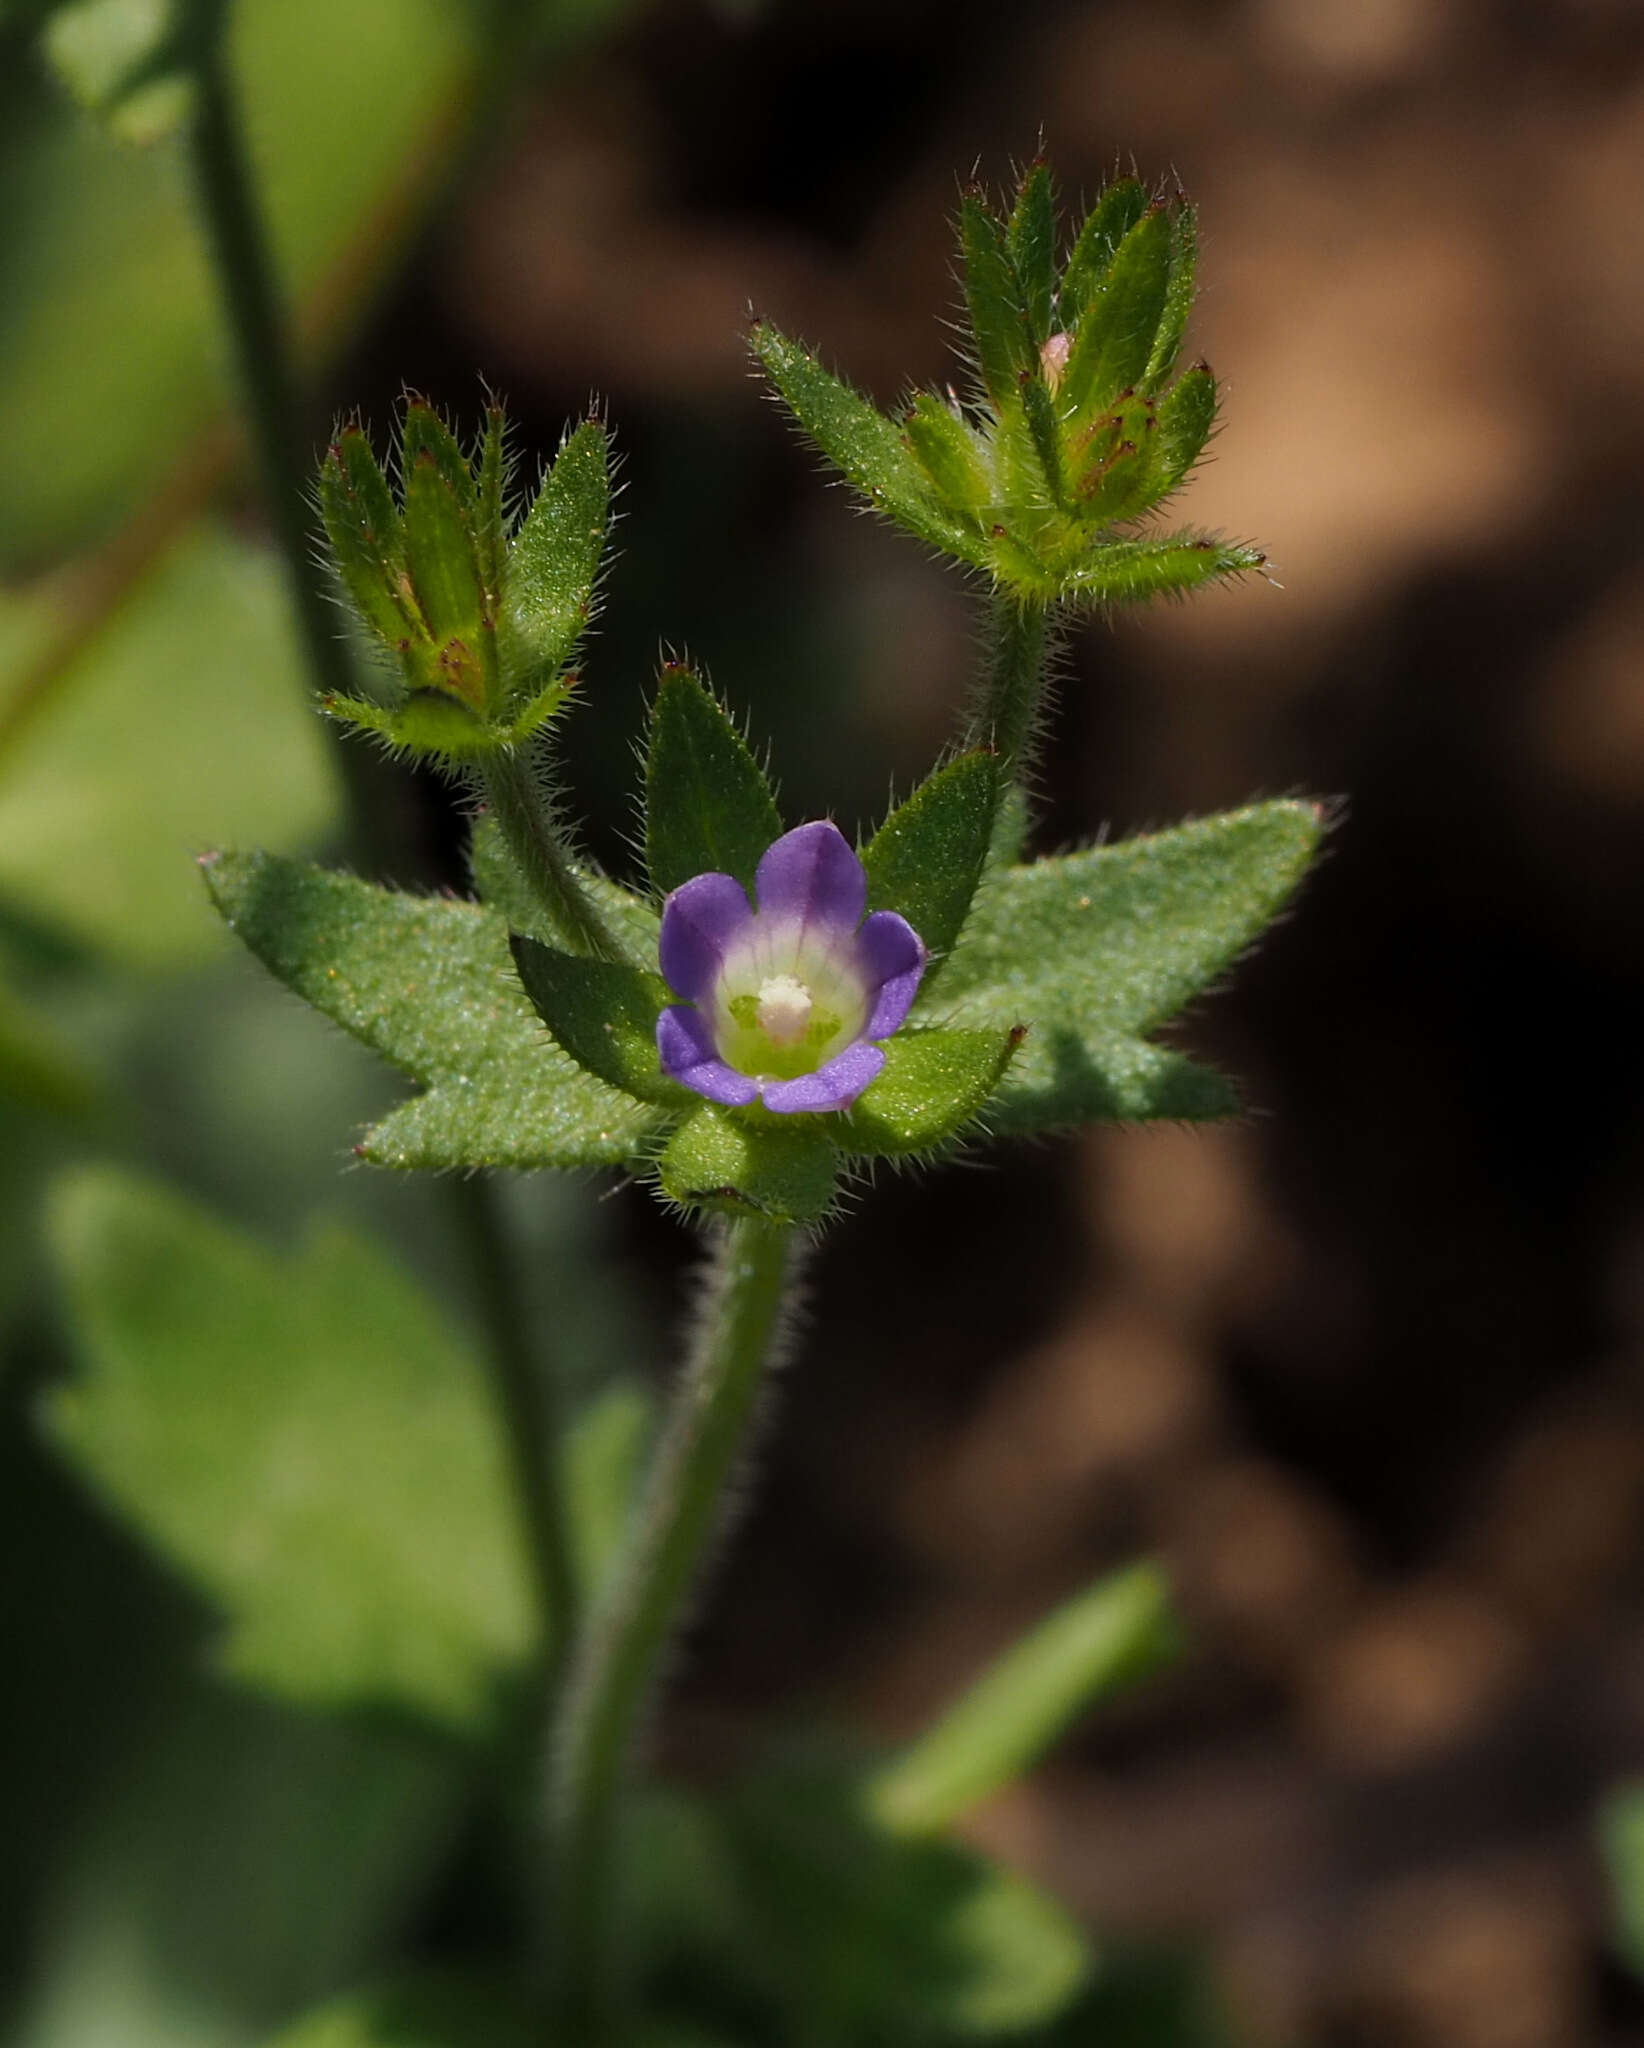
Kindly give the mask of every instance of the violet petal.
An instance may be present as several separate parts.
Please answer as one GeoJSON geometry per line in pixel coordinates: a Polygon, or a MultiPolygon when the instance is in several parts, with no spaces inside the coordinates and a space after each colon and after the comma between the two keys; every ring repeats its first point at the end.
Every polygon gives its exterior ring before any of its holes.
{"type": "Polygon", "coordinates": [[[831,1111],[847,1108],[882,1070],[886,1056],[882,1049],[860,1039],[812,1073],[787,1081],[763,1084],[764,1107],[778,1113],[831,1111]]]}
{"type": "Polygon", "coordinates": [[[894,1033],[905,1020],[918,989],[927,960],[926,948],[913,929],[897,912],[878,911],[868,917],[857,936],[858,962],[870,996],[869,1016],[861,1034],[867,1039],[882,1039],[894,1033]]]}
{"type": "Polygon", "coordinates": [[[835,932],[842,938],[856,931],[866,906],[866,876],[862,864],[841,833],[830,821],[822,820],[803,825],[775,840],[762,857],[757,868],[756,893],[761,918],[771,922],[792,921],[801,932],[835,932]]]}
{"type": "Polygon", "coordinates": [[[725,952],[751,922],[754,914],[744,888],[729,875],[711,871],[691,879],[669,895],[664,905],[659,946],[659,961],[664,976],[675,993],[690,1000],[703,1000],[711,994],[719,975],[725,952]]]}
{"type": "Polygon", "coordinates": [[[662,1009],[655,1030],[662,1073],[709,1099],[727,1106],[747,1106],[757,1099],[760,1085],[719,1058],[707,1020],[697,1010],[676,1004],[662,1009]]]}

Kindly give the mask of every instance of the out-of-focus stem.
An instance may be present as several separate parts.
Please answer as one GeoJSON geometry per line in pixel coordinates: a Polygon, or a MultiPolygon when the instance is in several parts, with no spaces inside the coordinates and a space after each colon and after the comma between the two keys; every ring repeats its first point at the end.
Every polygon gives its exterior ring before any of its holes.
{"type": "Polygon", "coordinates": [[[793,1227],[748,1216],[723,1227],[696,1346],[652,1466],[627,1556],[604,1602],[591,1617],[568,1678],[555,1755],[553,1826],[559,2013],[565,2039],[592,2045],[610,2037],[618,2001],[613,1894],[613,1842],[623,1778],[636,1725],[726,1511],[726,1495],[781,1328],[794,1254],[793,1227]]]}

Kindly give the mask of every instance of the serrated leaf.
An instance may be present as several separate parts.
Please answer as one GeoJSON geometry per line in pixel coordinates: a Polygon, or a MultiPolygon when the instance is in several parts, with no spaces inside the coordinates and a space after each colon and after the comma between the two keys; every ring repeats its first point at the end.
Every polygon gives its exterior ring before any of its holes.
{"type": "Polygon", "coordinates": [[[1200,365],[1188,371],[1158,403],[1159,469],[1164,487],[1172,490],[1200,458],[1214,423],[1217,406],[1217,381],[1208,366],[1200,365]]]}
{"type": "Polygon", "coordinates": [[[752,329],[751,347],[795,418],[818,447],[872,504],[932,546],[979,567],[987,566],[984,536],[976,524],[955,514],[940,502],[898,427],[845,382],[826,371],[812,355],[765,322],[752,329]]]}
{"type": "Polygon", "coordinates": [[[1244,574],[1261,567],[1267,558],[1259,549],[1214,536],[1185,532],[1152,539],[1102,541],[1085,559],[1059,579],[1060,594],[1103,607],[1140,602],[1159,595],[1182,595],[1218,580],[1244,574]]]}
{"type": "Polygon", "coordinates": [[[726,1813],[727,1840],[758,1937],[747,1945],[748,1963],[778,1988],[784,2004],[815,2037],[882,2048],[1009,2037],[1049,2023],[1077,1996],[1089,1973],[1091,1956],[1082,1935],[1061,1906],[1010,1872],[948,1842],[897,1838],[873,1823],[858,1780],[836,1767],[802,1760],[768,1768],[732,1792],[726,1813]]]}
{"type": "Polygon", "coordinates": [[[1179,356],[1195,295],[1197,254],[1197,209],[1183,200],[1172,216],[1169,277],[1162,314],[1144,375],[1146,389],[1155,391],[1170,375],[1179,356]]]}
{"type": "Polygon", "coordinates": [[[1053,177],[1046,164],[1035,164],[1024,179],[1008,227],[1007,244],[1024,302],[1030,333],[1036,347],[1041,346],[1051,333],[1057,281],[1056,250],[1056,197],[1053,177]]]}
{"type": "Polygon", "coordinates": [[[753,1210],[776,1221],[813,1222],[824,1216],[833,1199],[837,1156],[828,1136],[816,1127],[821,1119],[809,1116],[771,1117],[765,1123],[735,1116],[705,1101],[676,1130],[661,1157],[659,1175],[666,1196],[688,1208],[709,1208],[732,1214],[753,1210]]]}
{"type": "Polygon", "coordinates": [[[886,1065],[844,1117],[836,1137],[841,1150],[855,1157],[897,1157],[926,1152],[963,1131],[993,1094],[1019,1042],[1011,1030],[979,1031],[942,1028],[904,1030],[885,1043],[886,1065]]]}
{"type": "Polygon", "coordinates": [[[992,1664],[931,1728],[875,1774],[868,1795],[875,1817],[894,1833],[938,1833],[1023,1774],[1079,1714],[1098,1700],[1152,1672],[1176,1654],[1181,1643],[1164,1574],[1146,1562],[1111,1575],[1062,1603],[992,1664]]]}
{"type": "Polygon", "coordinates": [[[1058,320],[1062,330],[1072,334],[1106,277],[1118,248],[1148,208],[1148,194],[1136,178],[1125,178],[1108,185],[1083,223],[1063,275],[1058,302],[1058,320]]]}
{"type": "Polygon", "coordinates": [[[1024,1132],[1104,1118],[1201,1118],[1229,1113],[1237,1101],[1225,1083],[1176,1054],[1145,1043],[1145,1036],[1217,980],[1282,908],[1305,874],[1324,829],[1316,806],[1288,801],[1253,806],[1154,835],[989,874],[980,890],[942,988],[948,1022],[969,1028],[1029,1026],[1028,1037],[989,1108],[991,1129],[1024,1132]]]}
{"type": "Polygon", "coordinates": [[[997,411],[1006,412],[1017,402],[1020,380],[1037,371],[1037,353],[1029,325],[1023,290],[1008,248],[1005,230],[977,196],[968,193],[961,204],[960,235],[966,301],[981,380],[997,411]]]}
{"type": "Polygon", "coordinates": [[[625,963],[567,954],[527,936],[514,934],[510,946],[524,988],[558,1045],[586,1070],[607,1084],[645,1101],[678,1106],[693,1100],[690,1093],[661,1074],[656,1039],[657,1017],[672,997],[664,980],[625,963]]]}
{"type": "Polygon", "coordinates": [[[609,516],[609,452],[606,431],[600,421],[584,421],[564,441],[508,551],[502,612],[498,625],[498,651],[505,685],[510,694],[536,687],[556,674],[569,660],[592,612],[609,516]]]}
{"type": "Polygon", "coordinates": [[[663,896],[703,872],[726,872],[751,892],[759,859],[783,830],[781,816],[765,774],[722,705],[688,668],[676,665],[663,672],[653,705],[646,769],[646,853],[653,888],[663,896]]]}
{"type": "Polygon", "coordinates": [[[309,1706],[370,1708],[414,1715],[466,1736],[491,1732],[505,1685],[537,1649],[530,1585],[517,1532],[508,1515],[508,1472],[479,1371],[432,1302],[378,1252],[338,1229],[317,1230],[290,1258],[270,1254],[159,1185],[110,1168],[71,1175],[53,1197],[50,1232],[82,1371],[48,1401],[49,1435],[77,1471],[224,1614],[223,1665],[243,1682],[309,1706]]]}
{"type": "Polygon", "coordinates": [[[428,1090],[380,1122],[363,1140],[363,1157],[394,1167],[508,1166],[569,1168],[626,1163],[646,1149],[657,1114],[589,1076],[549,1042],[511,967],[506,920],[490,909],[449,899],[415,897],[275,856],[222,854],[205,864],[207,886],[229,926],[281,981],[428,1090]]]}
{"type": "Polygon", "coordinates": [[[452,1971],[424,1971],[336,1999],[311,2012],[267,2042],[266,2048],[547,2048],[539,2019],[516,1989],[488,1977],[452,1971]]]}
{"type": "Polygon", "coordinates": [[[1121,245],[1099,289],[1083,309],[1058,395],[1061,406],[1071,415],[1105,407],[1144,377],[1165,307],[1171,267],[1172,231],[1169,215],[1155,207],[1143,215],[1121,245]]]}
{"type": "Polygon", "coordinates": [[[997,807],[999,773],[997,757],[990,751],[974,750],[954,759],[926,780],[885,821],[862,854],[870,910],[894,910],[904,917],[923,941],[931,957],[919,992],[926,999],[943,960],[956,944],[986,863],[997,807]]]}

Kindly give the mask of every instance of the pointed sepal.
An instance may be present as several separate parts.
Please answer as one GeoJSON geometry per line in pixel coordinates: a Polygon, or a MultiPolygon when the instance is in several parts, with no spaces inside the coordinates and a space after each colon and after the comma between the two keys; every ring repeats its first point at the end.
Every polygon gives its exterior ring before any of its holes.
{"type": "Polygon", "coordinates": [[[784,829],[767,777],[724,707],[690,668],[676,663],[663,671],[653,705],[646,768],[646,854],[652,885],[663,896],[701,873],[728,873],[751,891],[760,857],[784,829]]]}
{"type": "Polygon", "coordinates": [[[837,1152],[813,1118],[756,1120],[731,1114],[705,1101],[680,1124],[660,1156],[658,1175],[663,1194],[684,1208],[736,1215],[750,1212],[778,1221],[805,1224],[821,1221],[833,1203],[837,1173],[837,1152]]]}
{"type": "Polygon", "coordinates": [[[515,932],[509,945],[523,987],[559,1048],[597,1079],[641,1101],[681,1107],[693,1099],[687,1091],[660,1071],[656,1034],[657,1015],[672,998],[662,979],[628,964],[569,954],[515,932]]]}

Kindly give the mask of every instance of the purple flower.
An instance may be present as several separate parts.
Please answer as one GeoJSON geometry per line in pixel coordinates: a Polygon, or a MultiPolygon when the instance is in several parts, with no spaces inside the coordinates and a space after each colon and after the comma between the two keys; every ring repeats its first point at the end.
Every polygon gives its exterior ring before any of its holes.
{"type": "Polygon", "coordinates": [[[902,916],[881,910],[864,919],[868,883],[863,865],[831,821],[803,825],[773,842],[758,863],[755,909],[741,884],[725,873],[705,872],[672,891],[665,903],[660,940],[661,971],[681,1001],[662,1010],[656,1027],[662,1072],[713,1101],[730,1106],[763,1105],[782,1114],[847,1109],[882,1069],[886,1057],[879,1043],[902,1025],[914,998],[928,957],[922,941],[902,916]]]}

